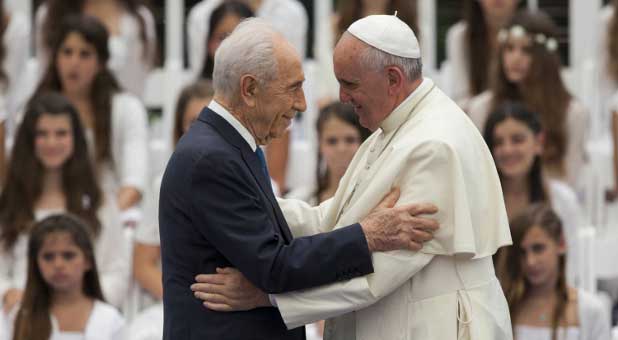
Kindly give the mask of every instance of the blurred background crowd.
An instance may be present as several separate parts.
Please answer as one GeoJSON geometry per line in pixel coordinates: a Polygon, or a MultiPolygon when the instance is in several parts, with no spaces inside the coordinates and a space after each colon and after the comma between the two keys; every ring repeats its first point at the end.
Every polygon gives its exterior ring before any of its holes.
{"type": "MultiPolygon", "coordinates": [[[[609,339],[610,327],[618,322],[618,268],[613,261],[618,255],[618,111],[618,0],[8,0],[0,5],[0,340],[45,339],[56,333],[59,339],[91,339],[92,333],[107,339],[160,340],[162,332],[162,291],[157,209],[161,176],[175,144],[213,97],[212,78],[214,54],[222,40],[246,17],[264,17],[294,45],[303,60],[307,111],[298,113],[288,133],[265,148],[274,190],[281,196],[316,204],[332,197],[356,150],[371,132],[360,125],[351,107],[338,102],[338,85],[332,72],[332,51],[339,37],[353,21],[371,14],[395,14],[413,28],[421,43],[425,76],[433,79],[470,117],[486,140],[499,172],[514,242],[495,256],[496,270],[508,300],[516,336],[521,339],[609,339]],[[64,275],[49,274],[55,265],[77,278],[78,286],[63,285],[64,275]],[[93,303],[83,308],[71,294],[76,294],[93,303]]],[[[321,324],[308,326],[308,339],[321,339],[321,324]]]]}

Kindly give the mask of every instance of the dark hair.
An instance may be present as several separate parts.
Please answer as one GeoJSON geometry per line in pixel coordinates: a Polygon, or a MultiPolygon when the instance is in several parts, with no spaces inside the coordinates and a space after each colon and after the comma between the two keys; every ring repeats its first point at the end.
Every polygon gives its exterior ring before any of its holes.
{"type": "MultiPolygon", "coordinates": [[[[506,101],[491,113],[488,118],[484,128],[483,135],[486,143],[493,155],[494,149],[494,135],[497,125],[505,121],[510,118],[524,124],[532,131],[535,136],[539,134],[543,131],[538,115],[534,112],[527,109],[522,103],[506,101]]],[[[540,157],[536,156],[528,175],[528,179],[529,199],[530,203],[544,201],[549,201],[550,198],[547,192],[544,180],[542,165],[542,161],[540,157]]],[[[498,167],[498,173],[502,182],[504,179],[498,167]]]]}
{"type": "Polygon", "coordinates": [[[65,214],[49,216],[33,226],[28,245],[28,273],[26,286],[22,303],[16,317],[14,330],[13,340],[45,340],[49,339],[52,329],[50,314],[53,293],[41,274],[37,259],[40,251],[48,235],[55,233],[66,233],[70,235],[74,243],[83,252],[86,259],[91,264],[91,268],[85,273],[82,285],[83,293],[90,298],[104,301],[103,295],[99,280],[92,242],[92,236],[89,232],[90,228],[76,217],[65,214]]]}
{"type": "MultiPolygon", "coordinates": [[[[525,280],[525,275],[522,271],[521,265],[522,259],[521,243],[528,232],[534,227],[539,227],[551,238],[558,243],[563,242],[563,231],[562,222],[549,205],[540,203],[529,206],[524,212],[513,219],[510,224],[513,241],[513,245],[507,248],[507,255],[505,277],[501,278],[501,281],[509,306],[511,318],[513,324],[520,309],[522,301],[525,299],[529,289],[529,283],[525,280]]],[[[566,260],[565,255],[561,255],[559,261],[559,274],[556,289],[557,301],[552,313],[552,339],[555,340],[557,336],[556,331],[559,323],[565,316],[566,308],[568,300],[568,289],[566,281],[566,260]]]]}
{"type": "Polygon", "coordinates": [[[497,62],[497,66],[492,81],[492,91],[494,95],[490,107],[492,111],[506,100],[522,101],[529,109],[538,113],[545,132],[545,142],[543,154],[543,162],[545,167],[555,169],[561,174],[565,174],[565,157],[568,143],[567,122],[567,111],[572,98],[565,86],[560,73],[561,67],[559,56],[556,52],[549,51],[545,45],[537,43],[532,35],[543,34],[547,39],[552,38],[556,39],[557,28],[549,16],[541,11],[533,12],[525,10],[516,13],[506,28],[507,30],[514,26],[521,26],[529,35],[532,41],[531,52],[532,62],[528,73],[521,86],[509,81],[504,71],[502,56],[505,47],[504,43],[499,45],[497,62]]]}
{"type": "Polygon", "coordinates": [[[190,101],[197,98],[203,99],[215,96],[214,95],[214,89],[212,83],[206,80],[200,80],[187,86],[181,91],[176,104],[175,115],[173,141],[175,146],[184,133],[183,128],[183,121],[185,112],[190,101]]]}
{"type": "MultiPolygon", "coordinates": [[[[46,3],[48,7],[47,13],[42,24],[43,44],[45,49],[52,50],[56,42],[62,34],[61,21],[59,19],[69,15],[76,15],[83,14],[84,7],[87,0],[47,0],[46,3]]],[[[143,52],[144,58],[149,57],[154,57],[155,46],[150,46],[147,37],[147,32],[146,23],[139,11],[141,7],[145,6],[144,2],[139,0],[118,0],[130,15],[137,19],[139,26],[139,31],[140,39],[144,47],[143,52]]]]}
{"type": "MultiPolygon", "coordinates": [[[[11,19],[9,15],[5,10],[5,6],[4,6],[3,2],[0,2],[0,38],[3,38],[9,25],[11,19]]],[[[4,61],[6,57],[7,50],[7,46],[2,42],[0,45],[0,65],[4,65],[4,61]]],[[[8,76],[4,67],[0,67],[0,83],[3,83],[3,85],[8,85],[9,80],[8,76]]]]}
{"type": "MultiPolygon", "coordinates": [[[[333,102],[322,109],[319,114],[316,122],[316,126],[318,138],[319,141],[322,135],[325,123],[331,119],[336,118],[354,127],[358,131],[360,138],[360,143],[364,142],[369,136],[371,132],[360,124],[358,117],[355,113],[351,105],[338,102],[333,102]]],[[[329,176],[328,169],[322,165],[323,161],[321,152],[318,152],[318,156],[316,172],[317,184],[317,189],[315,195],[318,200],[323,192],[327,189],[329,176]]]]}
{"type": "Polygon", "coordinates": [[[42,115],[66,116],[70,118],[73,137],[73,153],[62,167],[62,188],[66,198],[66,210],[78,216],[87,222],[94,235],[98,235],[101,228],[97,215],[97,211],[102,201],[102,194],[97,183],[88,152],[86,138],[77,112],[67,99],[58,93],[45,93],[36,97],[28,104],[23,121],[18,129],[8,168],[7,179],[5,186],[0,194],[0,241],[5,249],[11,249],[21,233],[28,232],[34,221],[35,203],[42,193],[42,184],[45,172],[42,165],[35,155],[35,143],[37,124],[42,115]]]}
{"type": "Polygon", "coordinates": [[[472,96],[477,95],[484,91],[488,87],[489,69],[490,61],[492,54],[491,45],[489,41],[489,30],[485,16],[482,8],[478,1],[474,0],[466,0],[464,7],[464,19],[466,23],[465,38],[465,48],[464,52],[466,56],[467,66],[469,77],[469,89],[472,96]]]}
{"type": "MultiPolygon", "coordinates": [[[[242,19],[252,17],[254,16],[253,11],[243,2],[232,0],[222,1],[222,3],[214,9],[210,16],[209,25],[208,36],[206,37],[205,46],[207,46],[214,31],[221,21],[228,15],[233,15],[242,19]]],[[[207,79],[212,79],[214,63],[214,57],[210,57],[209,53],[205,53],[202,69],[200,74],[200,78],[207,79]]]]}
{"type": "MultiPolygon", "coordinates": [[[[385,12],[382,14],[393,14],[397,11],[397,16],[404,22],[411,27],[417,38],[420,40],[421,33],[418,25],[417,4],[417,0],[389,0],[386,5],[385,12]]],[[[352,23],[363,17],[363,0],[340,0],[338,2],[337,11],[339,15],[339,20],[337,24],[337,34],[336,39],[339,39],[352,23]]]]}
{"type": "Polygon", "coordinates": [[[107,66],[110,54],[108,48],[108,35],[106,29],[96,18],[83,15],[72,15],[65,18],[60,26],[57,38],[53,43],[52,56],[44,76],[36,91],[34,96],[47,91],[57,91],[62,92],[62,84],[56,65],[59,52],[67,36],[71,33],[77,33],[86,41],[94,46],[99,61],[100,69],[91,86],[90,99],[94,115],[95,157],[97,164],[107,161],[113,162],[111,147],[111,121],[112,99],[113,95],[121,90],[117,81],[107,66]]]}
{"type": "Polygon", "coordinates": [[[608,28],[608,32],[606,32],[607,40],[607,45],[609,57],[608,60],[608,66],[610,75],[614,80],[618,82],[618,39],[615,38],[618,36],[618,0],[613,0],[611,4],[613,8],[613,14],[608,28]]]}

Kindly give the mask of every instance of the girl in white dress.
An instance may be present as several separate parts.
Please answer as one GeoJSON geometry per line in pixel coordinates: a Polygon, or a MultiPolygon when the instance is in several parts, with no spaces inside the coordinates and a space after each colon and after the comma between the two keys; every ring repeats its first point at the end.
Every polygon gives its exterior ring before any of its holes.
{"type": "MultiPolygon", "coordinates": [[[[565,236],[570,248],[571,255],[567,264],[567,275],[570,283],[576,283],[575,270],[576,260],[575,245],[577,230],[585,224],[583,210],[579,204],[575,193],[567,184],[559,180],[545,178],[541,158],[543,147],[544,133],[538,115],[526,109],[523,104],[516,102],[506,102],[490,115],[484,128],[484,138],[494,158],[501,182],[507,213],[510,219],[519,214],[534,202],[548,202],[565,223],[565,236]]],[[[502,262],[504,253],[499,250],[497,270],[505,269],[502,262]]]]}
{"type": "Polygon", "coordinates": [[[124,211],[136,205],[141,199],[141,195],[147,183],[147,121],[145,108],[137,98],[122,91],[107,65],[110,55],[107,43],[108,37],[105,28],[96,18],[82,15],[64,17],[52,49],[51,61],[35,94],[50,91],[58,91],[65,95],[78,110],[93,152],[97,171],[103,188],[106,193],[115,196],[119,209],[124,211]]]}
{"type": "Polygon", "coordinates": [[[516,340],[610,340],[610,321],[601,301],[594,295],[584,291],[575,289],[567,284],[565,272],[566,252],[567,248],[564,239],[561,219],[545,204],[536,204],[529,207],[511,221],[513,245],[507,248],[507,271],[500,278],[508,302],[516,340]]]}
{"type": "Polygon", "coordinates": [[[97,266],[92,245],[90,229],[86,223],[71,215],[53,215],[37,223],[33,228],[28,247],[28,278],[23,300],[20,307],[14,310],[8,318],[7,328],[10,340],[123,340],[124,319],[116,309],[104,302],[97,272],[97,266]]]}
{"type": "Polygon", "coordinates": [[[538,113],[544,130],[543,165],[548,175],[554,178],[565,180],[575,189],[580,189],[579,176],[586,159],[585,146],[588,128],[589,113],[568,91],[561,77],[561,65],[557,50],[558,44],[556,36],[557,28],[549,16],[541,11],[522,11],[517,13],[499,34],[498,58],[496,68],[491,80],[491,89],[470,100],[468,114],[482,132],[488,115],[506,101],[521,101],[528,109],[538,113]]]}
{"type": "Polygon", "coordinates": [[[500,28],[509,21],[517,8],[519,0],[496,1],[492,0],[469,0],[464,2],[464,16],[463,20],[450,27],[447,33],[446,44],[446,60],[444,65],[447,70],[444,84],[445,92],[465,109],[467,100],[487,89],[489,85],[490,67],[494,58],[497,42],[496,36],[500,28]]]}
{"type": "Polygon", "coordinates": [[[31,101],[19,130],[13,150],[6,184],[0,196],[0,296],[5,313],[22,300],[27,272],[27,245],[32,225],[50,214],[68,212],[76,215],[87,222],[96,244],[96,254],[101,276],[102,286],[106,296],[111,303],[121,306],[128,286],[129,273],[127,249],[114,203],[108,201],[99,188],[91,163],[83,130],[76,111],[66,98],[58,94],[47,93],[31,101]]]}
{"type": "Polygon", "coordinates": [[[61,33],[61,18],[70,15],[84,14],[98,18],[104,25],[108,33],[109,38],[106,42],[110,51],[109,66],[124,89],[136,96],[142,97],[145,86],[146,77],[154,64],[156,45],[155,23],[152,14],[139,0],[74,0],[70,1],[62,0],[49,0],[38,8],[35,21],[36,29],[37,58],[42,68],[46,66],[51,52],[54,48],[54,42],[61,33]]]}

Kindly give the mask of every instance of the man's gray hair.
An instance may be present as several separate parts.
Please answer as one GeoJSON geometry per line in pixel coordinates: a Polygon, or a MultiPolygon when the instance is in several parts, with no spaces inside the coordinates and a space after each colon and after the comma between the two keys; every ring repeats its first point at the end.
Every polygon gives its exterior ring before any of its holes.
{"type": "Polygon", "coordinates": [[[254,75],[261,84],[275,79],[278,71],[277,61],[274,52],[274,45],[273,38],[278,34],[271,24],[260,18],[249,18],[242,21],[233,31],[219,46],[214,56],[213,85],[216,93],[229,100],[236,99],[240,94],[240,78],[246,74],[254,75]]]}
{"type": "Polygon", "coordinates": [[[422,62],[421,58],[407,58],[396,56],[380,50],[365,43],[365,49],[361,52],[360,57],[361,66],[362,65],[372,70],[380,72],[389,66],[395,66],[401,69],[403,73],[409,81],[413,81],[422,77],[422,62]]]}

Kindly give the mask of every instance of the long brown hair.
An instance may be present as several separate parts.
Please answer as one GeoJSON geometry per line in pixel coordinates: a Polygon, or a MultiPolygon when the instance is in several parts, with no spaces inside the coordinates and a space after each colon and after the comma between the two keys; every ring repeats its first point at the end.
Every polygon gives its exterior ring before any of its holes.
{"type": "MultiPolygon", "coordinates": [[[[83,9],[87,0],[47,0],[46,3],[48,7],[47,14],[42,25],[43,39],[43,46],[52,52],[55,42],[62,31],[59,18],[69,15],[77,15],[83,13],[83,9]]],[[[138,21],[140,31],[139,35],[143,46],[143,58],[149,58],[154,56],[154,46],[149,46],[147,34],[146,22],[139,12],[140,8],[146,4],[139,0],[118,0],[127,11],[131,15],[138,21]]]]}
{"type": "MultiPolygon", "coordinates": [[[[10,22],[10,17],[8,13],[6,13],[4,4],[0,1],[0,39],[3,38],[8,26],[10,22]]],[[[7,47],[4,42],[0,42],[0,65],[4,65],[4,61],[6,57],[7,47]]],[[[9,80],[6,71],[3,67],[0,67],[0,83],[6,86],[9,80]]]]}
{"type": "Polygon", "coordinates": [[[97,215],[97,211],[102,201],[102,195],[96,180],[90,157],[88,153],[86,138],[77,112],[67,99],[57,93],[47,93],[35,97],[28,105],[23,121],[18,129],[9,164],[6,184],[0,195],[0,244],[7,250],[12,248],[21,233],[28,232],[34,222],[35,203],[42,193],[42,185],[45,171],[42,164],[35,155],[35,143],[37,124],[42,115],[66,116],[70,118],[73,137],[73,153],[62,167],[62,188],[66,198],[66,207],[68,211],[87,221],[94,235],[98,235],[101,228],[97,215]]]}
{"type": "MultiPolygon", "coordinates": [[[[523,213],[516,217],[510,222],[513,241],[513,245],[507,248],[506,277],[500,278],[509,306],[512,323],[514,323],[522,303],[526,297],[530,288],[528,283],[522,270],[522,253],[520,246],[527,233],[534,227],[539,227],[551,238],[557,243],[563,242],[563,229],[561,220],[551,208],[546,204],[539,203],[530,206],[523,213]]],[[[561,320],[564,320],[566,309],[568,302],[568,287],[566,281],[566,260],[565,255],[560,255],[558,266],[558,279],[556,284],[555,291],[557,298],[552,314],[552,339],[556,340],[557,334],[556,330],[561,320]]]]}
{"type": "Polygon", "coordinates": [[[522,101],[530,111],[539,113],[545,134],[545,143],[543,153],[543,162],[546,167],[554,170],[561,175],[565,175],[565,156],[568,144],[567,121],[568,110],[572,97],[562,80],[560,59],[557,53],[548,49],[546,44],[536,43],[535,35],[541,34],[548,39],[556,39],[557,28],[549,16],[543,12],[539,11],[533,12],[524,10],[517,13],[506,27],[506,31],[515,26],[519,26],[523,28],[530,38],[531,42],[530,52],[532,61],[529,72],[521,84],[516,84],[509,81],[505,73],[502,55],[506,44],[500,43],[498,49],[498,56],[492,79],[491,86],[494,95],[490,107],[490,111],[494,110],[506,100],[522,101]]]}
{"type": "Polygon", "coordinates": [[[47,340],[51,337],[52,326],[50,316],[51,303],[53,294],[52,290],[44,279],[39,268],[37,258],[47,236],[53,233],[68,233],[77,247],[83,252],[86,259],[92,266],[84,275],[82,285],[83,292],[88,298],[104,301],[102,290],[100,285],[93,247],[92,237],[86,224],[74,216],[63,214],[47,217],[33,226],[28,245],[28,268],[27,281],[23,299],[15,320],[13,340],[47,340]]]}
{"type": "MultiPolygon", "coordinates": [[[[417,0],[390,0],[386,6],[384,14],[394,14],[396,10],[398,12],[397,16],[404,22],[411,27],[415,34],[419,40],[421,34],[419,30],[417,10],[417,0]]],[[[362,18],[363,14],[363,0],[339,0],[337,11],[339,15],[339,20],[337,24],[337,34],[336,39],[339,39],[343,33],[347,30],[350,25],[357,20],[362,18]]]]}
{"type": "MultiPolygon", "coordinates": [[[[319,142],[321,140],[325,124],[329,120],[335,118],[339,119],[347,124],[352,126],[358,131],[360,138],[359,145],[363,143],[369,136],[371,132],[360,124],[358,117],[354,112],[353,107],[348,104],[341,103],[337,101],[328,105],[321,110],[316,121],[316,128],[319,142]]],[[[315,193],[315,196],[318,202],[321,196],[328,188],[329,173],[328,168],[324,165],[322,153],[318,152],[317,166],[316,169],[317,189],[315,193]]]]}
{"type": "Polygon", "coordinates": [[[111,121],[112,99],[113,95],[121,90],[116,79],[107,67],[107,63],[109,59],[108,36],[106,29],[96,18],[83,15],[72,15],[65,18],[60,26],[59,34],[53,44],[52,55],[44,76],[34,95],[48,91],[57,91],[62,92],[63,88],[57,67],[57,60],[59,52],[67,36],[71,33],[76,33],[95,48],[100,68],[92,83],[90,93],[90,99],[94,114],[95,158],[98,165],[107,160],[113,162],[111,150],[111,121]]]}
{"type": "MultiPolygon", "coordinates": [[[[231,15],[236,16],[242,19],[253,17],[254,13],[248,5],[240,1],[228,0],[223,2],[213,10],[208,21],[209,24],[208,35],[203,43],[207,46],[216,28],[226,16],[231,15]]],[[[200,78],[205,79],[212,79],[214,64],[214,51],[207,51],[204,57],[200,78]],[[212,52],[213,57],[210,56],[210,52],[212,52]]]]}
{"type": "Polygon", "coordinates": [[[200,80],[183,88],[178,98],[175,111],[173,141],[175,146],[184,133],[183,128],[183,121],[185,112],[190,101],[197,98],[201,99],[212,98],[214,95],[214,89],[212,83],[207,80],[200,80]]]}
{"type": "Polygon", "coordinates": [[[609,54],[608,63],[608,67],[611,78],[617,82],[618,82],[618,0],[613,0],[612,3],[613,10],[613,14],[608,28],[608,32],[606,32],[607,40],[608,56],[609,54]]]}
{"type": "Polygon", "coordinates": [[[491,46],[488,35],[489,30],[482,7],[477,0],[466,0],[464,7],[464,21],[466,22],[465,39],[465,48],[464,52],[466,56],[469,79],[469,84],[470,94],[473,96],[477,95],[484,91],[488,86],[489,70],[490,60],[493,52],[491,46]]]}
{"type": "MultiPolygon", "coordinates": [[[[535,137],[543,132],[542,126],[539,118],[537,114],[528,110],[522,103],[507,101],[490,113],[484,126],[483,136],[492,156],[494,152],[495,136],[495,130],[498,125],[508,119],[513,119],[520,123],[524,124],[533,133],[535,137]]],[[[541,157],[536,156],[531,167],[528,171],[527,180],[529,195],[528,199],[530,203],[541,202],[550,202],[550,198],[544,178],[541,157]]],[[[498,173],[502,183],[504,180],[504,176],[498,167],[498,173]]]]}

